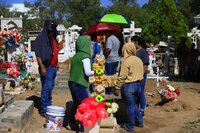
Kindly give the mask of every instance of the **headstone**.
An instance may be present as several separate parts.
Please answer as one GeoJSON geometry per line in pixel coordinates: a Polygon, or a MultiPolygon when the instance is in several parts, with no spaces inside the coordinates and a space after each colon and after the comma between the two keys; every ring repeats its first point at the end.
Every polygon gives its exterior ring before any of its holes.
{"type": "Polygon", "coordinates": [[[1,30],[6,28],[7,29],[22,29],[23,28],[22,21],[23,18],[21,17],[16,17],[4,18],[3,16],[0,18],[1,30]]]}
{"type": "Polygon", "coordinates": [[[198,27],[194,27],[190,33],[187,33],[187,36],[192,38],[192,43],[195,43],[195,49],[200,49],[199,41],[200,35],[200,30],[198,29],[196,28],[198,27]]]}
{"type": "Polygon", "coordinates": [[[135,28],[135,22],[134,21],[130,21],[133,23],[130,24],[130,28],[124,28],[123,31],[124,37],[127,38],[127,36],[130,40],[130,37],[134,36],[136,32],[137,33],[141,33],[142,29],[143,28],[135,28]]]}
{"type": "Polygon", "coordinates": [[[62,50],[60,50],[58,57],[59,62],[63,62],[72,57],[73,57],[73,56],[75,53],[75,43],[79,35],[79,33],[78,32],[83,28],[76,25],[73,25],[73,26],[67,29],[63,26],[62,25],[58,25],[57,30],[62,31],[64,31],[65,41],[64,45],[62,50]]]}
{"type": "Polygon", "coordinates": [[[4,101],[3,89],[3,85],[1,83],[0,86],[0,107],[3,105],[4,101]]]}
{"type": "Polygon", "coordinates": [[[157,66],[155,65],[156,63],[156,59],[154,51],[154,47],[152,43],[150,46],[150,49],[148,50],[149,60],[148,71],[150,72],[147,74],[151,75],[155,75],[153,69],[153,67],[157,66]]]}
{"type": "Polygon", "coordinates": [[[164,64],[164,72],[167,76],[169,73],[169,69],[170,63],[169,59],[170,61],[170,50],[172,47],[172,37],[170,36],[168,36],[167,45],[166,52],[165,50],[164,64]]]}
{"type": "Polygon", "coordinates": [[[4,112],[0,114],[0,132],[21,132],[26,126],[31,118],[33,114],[34,109],[34,105],[33,101],[29,100],[18,100],[16,101],[6,108],[4,112]]]}

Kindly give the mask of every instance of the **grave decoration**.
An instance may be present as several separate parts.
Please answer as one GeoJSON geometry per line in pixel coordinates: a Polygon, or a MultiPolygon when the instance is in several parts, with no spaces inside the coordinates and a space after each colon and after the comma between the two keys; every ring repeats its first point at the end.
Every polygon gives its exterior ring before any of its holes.
{"type": "Polygon", "coordinates": [[[0,47],[4,46],[2,45],[12,46],[16,44],[22,39],[22,35],[16,30],[6,30],[8,31],[4,30],[2,31],[0,31],[0,47]]]}
{"type": "Polygon", "coordinates": [[[36,79],[35,75],[34,75],[29,72],[28,74],[27,72],[27,75],[23,77],[21,81],[21,85],[26,89],[34,89],[36,84],[36,79]]]}
{"type": "Polygon", "coordinates": [[[97,121],[101,119],[105,119],[117,112],[119,107],[117,103],[113,102],[109,102],[105,100],[105,87],[115,86],[113,85],[117,82],[116,78],[117,80],[116,76],[107,76],[104,74],[105,68],[105,59],[103,55],[96,55],[95,60],[95,61],[92,66],[93,71],[95,72],[94,76],[89,77],[89,83],[94,87],[94,91],[92,95],[91,93],[91,97],[87,98],[84,100],[82,102],[79,106],[76,113],[75,118],[84,123],[82,124],[86,127],[92,127],[96,125],[97,121]]]}
{"type": "Polygon", "coordinates": [[[21,70],[25,70],[26,68],[26,63],[28,60],[28,56],[27,58],[26,54],[12,54],[11,57],[11,61],[17,63],[17,65],[20,69],[21,70]]]}
{"type": "MultiPolygon", "coordinates": [[[[34,75],[28,72],[27,74],[28,68],[28,67],[32,67],[30,65],[33,61],[33,57],[30,53],[26,52],[23,52],[26,50],[22,50],[20,49],[21,52],[19,53],[11,54],[9,61],[7,61],[8,57],[7,56],[7,48],[10,47],[14,48],[20,46],[20,42],[22,38],[22,35],[15,29],[13,30],[6,30],[0,31],[0,78],[7,80],[7,82],[5,85],[5,91],[10,91],[8,92],[15,91],[20,91],[28,89],[33,89],[37,80],[36,79],[34,75]],[[14,47],[12,46],[17,45],[14,47]]],[[[17,94],[19,93],[14,93],[17,94]]]]}
{"type": "Polygon", "coordinates": [[[180,94],[180,88],[176,87],[178,88],[176,88],[173,86],[169,84],[167,84],[169,83],[165,80],[160,81],[165,85],[166,85],[166,88],[164,89],[159,90],[159,94],[160,94],[162,100],[168,102],[176,99],[180,94]]]}

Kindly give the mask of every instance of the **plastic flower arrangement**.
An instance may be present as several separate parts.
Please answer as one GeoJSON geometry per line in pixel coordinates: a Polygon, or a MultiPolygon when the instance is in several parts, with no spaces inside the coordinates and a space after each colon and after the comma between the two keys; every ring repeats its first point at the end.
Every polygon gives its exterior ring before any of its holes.
{"type": "MultiPolygon", "coordinates": [[[[7,74],[6,75],[11,78],[15,78],[19,77],[21,73],[20,74],[20,70],[18,66],[17,62],[14,62],[10,63],[10,66],[7,70],[7,74]]],[[[7,65],[8,65],[8,64],[7,63],[7,65]]]]}
{"type": "Polygon", "coordinates": [[[21,83],[24,88],[29,89],[34,89],[36,83],[36,79],[35,75],[34,75],[30,73],[29,73],[22,79],[21,83]]]}
{"type": "Polygon", "coordinates": [[[177,98],[178,95],[180,95],[180,89],[178,88],[174,88],[174,87],[170,85],[166,85],[168,86],[164,89],[162,89],[159,91],[160,97],[161,95],[162,100],[167,101],[173,100],[177,98]]]}
{"type": "Polygon", "coordinates": [[[81,104],[79,106],[75,115],[75,118],[82,122],[85,127],[90,127],[95,126],[95,123],[96,125],[98,119],[104,119],[108,118],[108,114],[106,110],[106,107],[104,102],[98,102],[94,99],[96,98],[90,97],[92,98],[87,98],[83,100],[81,104]]]}
{"type": "Polygon", "coordinates": [[[104,69],[105,59],[103,55],[96,55],[95,62],[93,65],[93,68],[92,68],[95,72],[94,76],[90,77],[89,79],[89,83],[94,85],[94,91],[92,95],[93,96],[82,101],[78,108],[75,117],[80,121],[84,123],[82,124],[86,127],[89,126],[91,127],[95,125],[99,119],[104,119],[108,118],[111,114],[116,113],[119,107],[116,103],[105,102],[105,83],[103,86],[103,82],[107,82],[107,77],[108,76],[104,75],[104,69]]]}
{"type": "Polygon", "coordinates": [[[22,36],[16,29],[14,30],[0,31],[0,47],[5,44],[8,46],[12,46],[19,42],[22,38],[22,36]]]}
{"type": "Polygon", "coordinates": [[[21,70],[27,69],[26,68],[26,63],[28,59],[28,57],[24,54],[12,54],[11,57],[11,61],[13,62],[17,62],[20,69],[21,70]]]}

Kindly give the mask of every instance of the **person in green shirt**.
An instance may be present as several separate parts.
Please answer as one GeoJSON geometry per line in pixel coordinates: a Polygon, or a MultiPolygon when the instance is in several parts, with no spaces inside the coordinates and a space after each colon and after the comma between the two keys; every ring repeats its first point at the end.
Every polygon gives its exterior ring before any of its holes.
{"type": "Polygon", "coordinates": [[[91,42],[88,36],[79,36],[76,42],[76,53],[73,57],[71,61],[70,76],[69,80],[68,82],[72,97],[73,101],[73,103],[70,114],[71,114],[70,119],[70,125],[75,125],[76,129],[76,131],[80,132],[84,132],[84,128],[81,122],[76,122],[74,117],[77,109],[78,107],[85,98],[89,97],[89,94],[87,89],[88,87],[89,76],[93,75],[94,73],[95,72],[91,70],[91,55],[90,48],[91,42]]]}

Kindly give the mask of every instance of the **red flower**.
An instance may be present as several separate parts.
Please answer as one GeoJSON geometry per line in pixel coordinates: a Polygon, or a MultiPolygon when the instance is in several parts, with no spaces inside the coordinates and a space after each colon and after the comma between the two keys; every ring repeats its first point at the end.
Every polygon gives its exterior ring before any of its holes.
{"type": "Polygon", "coordinates": [[[85,127],[90,126],[90,127],[95,126],[95,125],[97,121],[96,112],[91,110],[89,111],[85,113],[84,112],[84,116],[82,120],[83,124],[85,127]]]}
{"type": "Polygon", "coordinates": [[[79,106],[75,115],[75,118],[82,122],[85,127],[88,126],[94,126],[96,123],[98,119],[103,119],[108,118],[108,114],[106,110],[105,104],[102,102],[95,102],[97,101],[93,98],[87,98],[82,101],[82,102],[79,106]]]}
{"type": "Polygon", "coordinates": [[[84,112],[83,112],[78,109],[77,110],[77,111],[75,115],[75,118],[79,120],[80,121],[82,121],[84,114],[84,112]]]}
{"type": "Polygon", "coordinates": [[[9,62],[3,62],[3,63],[0,67],[1,68],[10,68],[11,66],[9,62]]]}
{"type": "Polygon", "coordinates": [[[97,117],[100,119],[104,119],[108,118],[108,114],[105,107],[97,107],[96,110],[97,117]]]}
{"type": "Polygon", "coordinates": [[[177,88],[176,87],[175,92],[177,95],[180,95],[180,90],[181,89],[177,88]]]}

